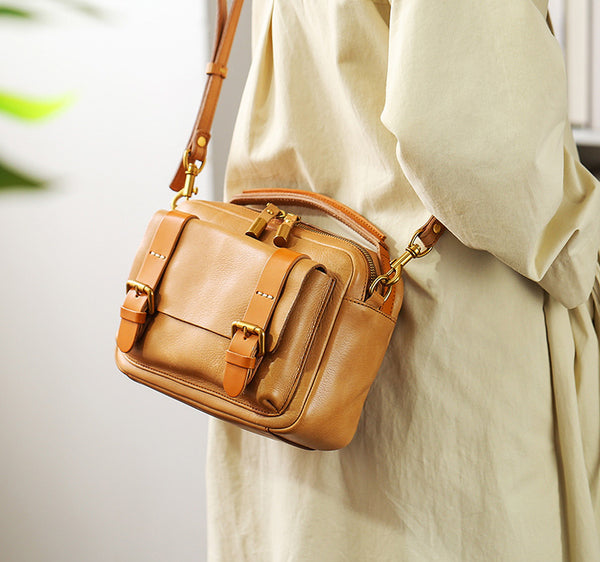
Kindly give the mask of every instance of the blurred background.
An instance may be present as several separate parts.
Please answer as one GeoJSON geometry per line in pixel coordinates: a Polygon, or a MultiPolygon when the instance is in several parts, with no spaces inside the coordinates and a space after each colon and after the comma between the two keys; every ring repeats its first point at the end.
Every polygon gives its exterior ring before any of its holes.
{"type": "MultiPolygon", "coordinates": [[[[113,357],[118,315],[131,262],[152,213],[168,206],[173,194],[167,187],[185,146],[201,97],[213,31],[213,3],[202,0],[127,0],[20,0],[0,2],[0,48],[3,53],[0,80],[0,473],[0,562],[205,561],[206,536],[204,474],[207,416],[133,382],[115,368],[113,357]]],[[[210,160],[199,179],[200,197],[219,197],[231,129],[249,57],[249,2],[243,15],[211,145],[210,160]]]]}

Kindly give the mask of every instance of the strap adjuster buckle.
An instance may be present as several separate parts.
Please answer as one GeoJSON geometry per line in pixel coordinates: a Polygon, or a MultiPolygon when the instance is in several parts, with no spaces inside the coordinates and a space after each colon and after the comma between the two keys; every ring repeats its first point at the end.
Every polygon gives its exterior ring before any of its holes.
{"type": "Polygon", "coordinates": [[[258,348],[256,356],[258,357],[263,356],[266,348],[266,338],[265,331],[260,327],[246,322],[240,321],[234,321],[232,324],[232,339],[238,329],[243,330],[245,338],[250,333],[258,336],[258,348]]]}
{"type": "Polygon", "coordinates": [[[147,285],[134,280],[128,280],[126,284],[126,290],[127,292],[132,289],[134,289],[138,295],[143,294],[147,295],[148,299],[148,314],[152,315],[155,311],[155,303],[154,292],[152,288],[147,285]]]}

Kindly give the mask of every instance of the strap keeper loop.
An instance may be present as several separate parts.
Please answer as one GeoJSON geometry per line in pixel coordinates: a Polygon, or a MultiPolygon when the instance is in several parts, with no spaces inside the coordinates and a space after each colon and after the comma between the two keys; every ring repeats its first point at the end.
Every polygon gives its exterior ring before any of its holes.
{"type": "Polygon", "coordinates": [[[226,355],[226,362],[244,369],[248,369],[253,370],[256,366],[256,357],[248,357],[234,352],[230,350],[227,350],[226,355]]]}
{"type": "Polygon", "coordinates": [[[129,309],[123,306],[122,305],[120,313],[120,317],[128,321],[133,322],[137,324],[145,324],[147,317],[146,312],[141,312],[129,309]]]}
{"type": "Polygon", "coordinates": [[[227,67],[218,63],[208,62],[206,69],[206,74],[219,76],[224,79],[227,77],[228,69],[227,67]]]}

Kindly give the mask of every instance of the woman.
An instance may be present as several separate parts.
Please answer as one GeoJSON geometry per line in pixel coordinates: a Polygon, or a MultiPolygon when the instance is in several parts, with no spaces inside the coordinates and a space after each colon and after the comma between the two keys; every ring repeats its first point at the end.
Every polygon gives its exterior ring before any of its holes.
{"type": "Polygon", "coordinates": [[[405,304],[380,374],[370,392],[356,436],[349,446],[337,452],[305,452],[216,421],[211,425],[209,449],[209,548],[210,560],[279,561],[580,561],[600,560],[599,521],[600,406],[598,340],[593,324],[596,307],[591,294],[600,244],[600,189],[597,181],[579,163],[567,120],[566,79],[560,48],[546,25],[547,0],[465,0],[458,2],[423,0],[254,0],[253,60],[235,131],[227,177],[227,196],[252,187],[287,187],[319,191],[348,204],[386,232],[397,256],[414,230],[433,213],[448,229],[432,253],[405,270],[405,304]]]}

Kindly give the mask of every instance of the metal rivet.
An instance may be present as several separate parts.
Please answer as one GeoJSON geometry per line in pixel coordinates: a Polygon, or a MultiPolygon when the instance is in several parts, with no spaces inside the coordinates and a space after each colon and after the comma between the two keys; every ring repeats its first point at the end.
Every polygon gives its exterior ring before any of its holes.
{"type": "Polygon", "coordinates": [[[207,139],[203,136],[201,136],[197,139],[197,143],[199,147],[205,147],[207,143],[207,139]]]}
{"type": "Polygon", "coordinates": [[[437,234],[441,231],[441,225],[439,223],[435,223],[433,227],[433,231],[436,235],[437,234]]]}

